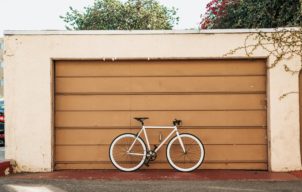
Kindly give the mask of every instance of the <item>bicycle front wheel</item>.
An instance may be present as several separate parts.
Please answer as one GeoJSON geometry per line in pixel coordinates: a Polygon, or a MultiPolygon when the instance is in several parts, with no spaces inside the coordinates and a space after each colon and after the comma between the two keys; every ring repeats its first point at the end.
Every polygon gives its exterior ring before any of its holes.
{"type": "Polygon", "coordinates": [[[169,143],[167,147],[167,158],[170,165],[175,169],[182,172],[188,172],[192,171],[196,169],[201,165],[203,161],[205,156],[205,152],[204,147],[202,143],[196,136],[189,134],[180,134],[179,137],[175,136],[169,143]],[[183,148],[180,141],[181,140],[183,144],[183,148]]]}
{"type": "Polygon", "coordinates": [[[142,166],[145,161],[146,157],[146,146],[144,142],[140,137],[136,137],[136,135],[128,133],[119,136],[114,139],[110,146],[109,152],[109,156],[111,161],[116,168],[122,171],[130,172],[138,169],[142,166]]]}

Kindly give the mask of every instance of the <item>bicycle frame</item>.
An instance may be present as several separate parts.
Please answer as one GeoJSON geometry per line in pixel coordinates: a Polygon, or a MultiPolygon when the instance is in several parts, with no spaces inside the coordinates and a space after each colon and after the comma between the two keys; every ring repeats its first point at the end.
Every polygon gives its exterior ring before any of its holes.
{"type": "Polygon", "coordinates": [[[172,130],[168,136],[164,139],[154,151],[155,152],[157,152],[171,136],[175,133],[178,138],[182,148],[184,152],[186,151],[183,143],[178,131],[177,126],[142,126],[142,128],[137,135],[135,139],[131,145],[127,153],[131,155],[137,155],[141,156],[145,154],[132,153],[130,152],[138,138],[142,133],[144,133],[147,145],[147,148],[149,152],[151,149],[150,145],[149,140],[146,129],[172,129],[172,130]]]}

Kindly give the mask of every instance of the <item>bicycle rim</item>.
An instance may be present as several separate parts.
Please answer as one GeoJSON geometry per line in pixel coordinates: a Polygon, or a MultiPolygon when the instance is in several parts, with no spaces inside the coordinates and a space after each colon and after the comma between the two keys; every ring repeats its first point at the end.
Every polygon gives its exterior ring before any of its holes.
{"type": "Polygon", "coordinates": [[[185,152],[184,152],[179,140],[177,136],[172,139],[169,143],[167,149],[167,158],[170,165],[175,169],[179,171],[185,172],[189,172],[194,170],[198,168],[200,166],[204,159],[205,153],[203,145],[200,140],[196,137],[190,134],[181,134],[180,137],[183,143],[185,148],[185,152]]]}
{"type": "Polygon", "coordinates": [[[143,164],[145,160],[146,156],[146,147],[144,141],[139,137],[134,144],[130,152],[129,151],[130,148],[136,137],[135,135],[131,134],[123,134],[114,139],[110,147],[109,154],[110,152],[110,159],[114,166],[118,169],[122,171],[128,171],[126,172],[134,171],[140,168],[143,164]]]}

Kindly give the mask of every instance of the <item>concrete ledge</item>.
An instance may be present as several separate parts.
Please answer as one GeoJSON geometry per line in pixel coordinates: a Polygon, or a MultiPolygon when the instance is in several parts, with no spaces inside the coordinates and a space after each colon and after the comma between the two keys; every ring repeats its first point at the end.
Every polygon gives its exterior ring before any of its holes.
{"type": "Polygon", "coordinates": [[[3,160],[5,161],[0,161],[0,177],[8,175],[12,173],[13,173],[13,169],[12,164],[13,164],[11,160],[3,160]]]}
{"type": "Polygon", "coordinates": [[[4,35],[147,35],[151,34],[153,35],[160,34],[158,35],[167,34],[227,34],[250,33],[255,33],[260,31],[269,33],[278,31],[287,30],[297,31],[301,29],[297,27],[289,27],[287,28],[272,28],[250,29],[216,29],[198,30],[200,29],[192,30],[6,30],[4,31],[4,35]]]}

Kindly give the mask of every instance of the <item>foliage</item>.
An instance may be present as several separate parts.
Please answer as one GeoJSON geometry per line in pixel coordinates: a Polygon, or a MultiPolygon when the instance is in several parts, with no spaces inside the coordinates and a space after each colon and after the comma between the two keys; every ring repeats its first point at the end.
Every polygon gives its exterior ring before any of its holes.
{"type": "MultiPolygon", "coordinates": [[[[202,18],[200,25],[200,29],[244,28],[276,28],[274,32],[266,32],[262,30],[258,30],[258,32],[247,35],[243,46],[237,48],[232,50],[224,56],[233,54],[240,50],[244,50],[247,56],[252,56],[257,49],[261,48],[267,52],[270,58],[274,59],[270,67],[268,68],[273,68],[283,60],[289,59],[293,57],[300,57],[300,69],[291,69],[287,64],[282,62],[285,71],[295,75],[300,72],[302,68],[302,0],[220,0],[211,0],[206,9],[206,13],[202,18]],[[294,28],[286,28],[288,27],[296,27],[294,28]]],[[[284,94],[279,98],[282,99],[288,95],[298,93],[295,91],[291,91],[284,94]]]]}
{"type": "MultiPolygon", "coordinates": [[[[256,33],[252,33],[247,36],[245,41],[244,46],[237,48],[224,55],[231,55],[240,50],[244,49],[247,56],[252,56],[255,51],[259,48],[265,49],[269,55],[269,57],[274,59],[273,63],[269,67],[269,69],[274,67],[279,64],[281,60],[289,59],[295,56],[300,57],[300,64],[299,69],[292,69],[285,63],[283,63],[284,70],[291,73],[292,75],[297,74],[301,71],[302,67],[302,27],[296,28],[287,28],[275,29],[275,32],[271,33],[262,31],[261,30],[256,33]],[[256,43],[250,43],[250,39],[251,40],[256,43]]],[[[279,97],[280,100],[286,97],[291,94],[297,94],[297,91],[290,91],[283,94],[279,97]]]]}
{"type": "Polygon", "coordinates": [[[176,15],[176,8],[168,8],[161,4],[155,0],[128,0],[124,3],[119,0],[95,0],[94,5],[87,7],[85,7],[83,13],[71,7],[65,16],[61,16],[61,17],[67,25],[66,28],[69,30],[138,30],[143,30],[166,29],[172,29],[173,25],[178,23],[178,18],[176,15]]]}
{"type": "Polygon", "coordinates": [[[202,20],[200,27],[202,29],[206,29],[213,28],[216,20],[218,20],[226,15],[226,5],[227,7],[229,3],[232,3],[232,0],[213,0],[207,4],[206,9],[206,13],[202,20]]]}
{"type": "Polygon", "coordinates": [[[203,29],[234,28],[266,28],[287,27],[301,25],[301,9],[299,0],[234,0],[212,0],[207,6],[206,13],[202,19],[200,27],[203,29]]]}
{"type": "MultiPolygon", "coordinates": [[[[302,63],[302,0],[293,0],[289,1],[285,0],[212,0],[207,6],[206,13],[201,23],[201,29],[226,28],[265,28],[290,27],[294,26],[298,28],[287,28],[277,29],[272,33],[267,33],[260,30],[256,33],[252,33],[248,35],[243,46],[236,48],[225,55],[232,54],[242,49],[245,50],[246,55],[250,56],[260,47],[268,52],[271,57],[275,59],[271,67],[275,67],[281,59],[288,59],[294,56],[299,56],[302,63]]],[[[295,74],[297,71],[291,69],[285,65],[284,69],[295,74]]]]}
{"type": "MultiPolygon", "coordinates": [[[[225,55],[231,55],[240,50],[245,50],[246,55],[251,57],[257,48],[261,48],[268,52],[268,55],[275,59],[269,68],[273,68],[278,64],[280,60],[285,59],[289,59],[295,56],[300,57],[302,65],[302,28],[283,28],[281,29],[276,29],[274,33],[268,32],[264,32],[260,30],[256,33],[251,33],[246,37],[244,45],[233,50],[225,55]],[[254,43],[251,43],[251,39],[254,43]]],[[[293,74],[297,73],[301,70],[292,70],[288,65],[284,64],[284,70],[293,74]]]]}

